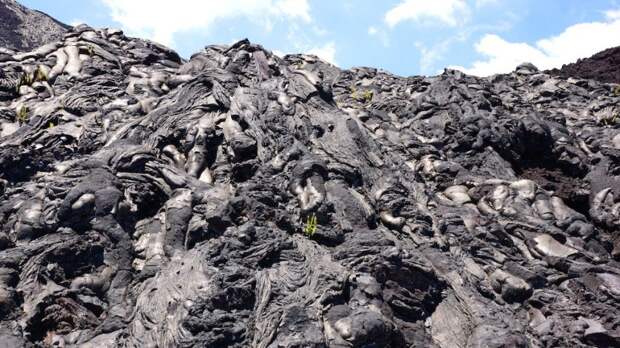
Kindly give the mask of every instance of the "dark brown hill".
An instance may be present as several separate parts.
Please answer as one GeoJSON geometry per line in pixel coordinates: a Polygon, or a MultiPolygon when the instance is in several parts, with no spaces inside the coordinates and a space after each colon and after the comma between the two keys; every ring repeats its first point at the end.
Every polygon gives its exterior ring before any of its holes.
{"type": "Polygon", "coordinates": [[[620,47],[616,47],[607,49],[596,54],[589,58],[580,59],[574,63],[564,65],[559,69],[550,70],[549,73],[557,76],[568,77],[573,77],[587,79],[593,79],[601,82],[612,83],[620,83],[620,47]]]}

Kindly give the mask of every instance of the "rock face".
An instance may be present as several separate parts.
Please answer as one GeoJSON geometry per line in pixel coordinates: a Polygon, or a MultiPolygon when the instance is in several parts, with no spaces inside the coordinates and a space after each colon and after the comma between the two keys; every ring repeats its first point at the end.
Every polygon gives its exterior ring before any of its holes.
{"type": "Polygon", "coordinates": [[[620,83],[620,47],[614,47],[600,52],[589,58],[580,59],[575,63],[564,65],[559,69],[554,69],[548,72],[551,74],[564,77],[573,77],[585,79],[592,79],[603,82],[612,83],[620,83]]]}
{"type": "MultiPolygon", "coordinates": [[[[13,0],[0,0],[0,48],[15,50],[30,50],[47,43],[59,40],[70,27],[60,22],[41,12],[28,9],[13,0]]],[[[2,61],[2,50],[0,50],[0,61],[2,61]]]]}
{"type": "Polygon", "coordinates": [[[620,138],[617,125],[620,99],[611,86],[589,80],[555,78],[526,63],[510,74],[481,79],[450,70],[436,77],[400,77],[370,68],[341,70],[312,56],[294,55],[281,58],[245,39],[230,46],[208,46],[185,62],[173,51],[151,42],[129,38],[119,31],[78,26],[61,39],[30,52],[8,55],[0,68],[0,341],[13,346],[166,347],[607,347],[620,345],[620,238],[620,138]]]}

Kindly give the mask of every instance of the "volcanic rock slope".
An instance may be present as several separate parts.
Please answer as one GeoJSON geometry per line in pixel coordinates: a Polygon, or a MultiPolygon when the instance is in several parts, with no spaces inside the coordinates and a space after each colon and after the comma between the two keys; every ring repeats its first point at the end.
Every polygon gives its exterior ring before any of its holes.
{"type": "Polygon", "coordinates": [[[619,97],[613,93],[614,86],[593,81],[555,78],[526,63],[510,74],[481,79],[450,70],[436,77],[400,77],[370,68],[341,70],[307,54],[281,57],[245,40],[229,46],[209,46],[186,61],[172,51],[152,42],[128,38],[121,31],[78,26],[60,41],[5,57],[0,65],[0,176],[0,341],[8,346],[161,347],[607,347],[619,345],[620,255],[620,173],[619,97]]]}
{"type": "Polygon", "coordinates": [[[554,69],[549,71],[550,74],[566,77],[577,77],[585,79],[594,79],[602,82],[615,83],[620,83],[620,47],[613,47],[600,52],[588,58],[581,59],[574,63],[564,65],[559,69],[554,69]]]}
{"type": "Polygon", "coordinates": [[[4,54],[10,53],[5,49],[14,50],[29,50],[53,41],[60,40],[70,27],[57,21],[44,13],[31,10],[19,4],[14,0],[0,0],[0,61],[3,61],[4,54]]]}

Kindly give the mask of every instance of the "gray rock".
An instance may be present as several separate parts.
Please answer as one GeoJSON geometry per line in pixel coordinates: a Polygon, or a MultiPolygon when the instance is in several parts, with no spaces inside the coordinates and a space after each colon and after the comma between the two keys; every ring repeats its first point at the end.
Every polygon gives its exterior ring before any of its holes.
{"type": "Polygon", "coordinates": [[[488,347],[615,346],[617,339],[620,272],[618,268],[620,209],[616,126],[600,118],[614,112],[618,99],[606,84],[556,78],[525,64],[510,74],[478,79],[453,70],[431,77],[401,77],[371,68],[340,69],[310,55],[290,55],[282,59],[246,39],[229,46],[209,46],[186,61],[165,46],[125,36],[121,31],[79,26],[53,42],[30,51],[0,50],[0,339],[14,346],[239,347],[488,347]]]}

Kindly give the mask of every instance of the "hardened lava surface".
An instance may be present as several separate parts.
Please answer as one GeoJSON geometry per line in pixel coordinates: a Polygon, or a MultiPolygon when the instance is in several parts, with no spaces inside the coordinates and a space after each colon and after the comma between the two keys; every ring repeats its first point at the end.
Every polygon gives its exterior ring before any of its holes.
{"type": "Polygon", "coordinates": [[[277,56],[246,39],[229,46],[209,46],[186,60],[160,44],[127,37],[119,30],[95,30],[82,24],[60,39],[29,52],[20,51],[6,56],[0,67],[0,342],[13,347],[614,347],[620,345],[620,238],[620,136],[618,132],[620,101],[612,85],[589,80],[553,77],[526,63],[512,73],[481,79],[450,70],[435,77],[401,77],[371,68],[340,69],[309,55],[277,56]]]}

